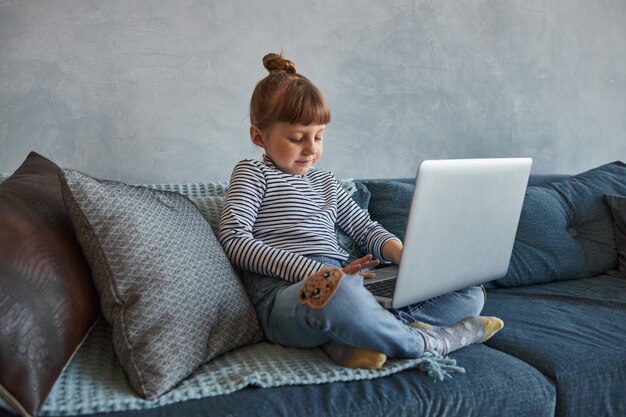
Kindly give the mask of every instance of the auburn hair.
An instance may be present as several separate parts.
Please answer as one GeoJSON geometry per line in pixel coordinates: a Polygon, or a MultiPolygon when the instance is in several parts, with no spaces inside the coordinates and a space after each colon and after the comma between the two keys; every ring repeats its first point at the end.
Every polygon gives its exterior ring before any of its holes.
{"type": "Polygon", "coordinates": [[[255,125],[260,129],[264,129],[278,122],[284,122],[292,124],[311,125],[311,124],[322,125],[328,124],[331,119],[331,113],[325,98],[319,89],[307,78],[297,72],[295,64],[291,61],[284,58],[281,54],[269,53],[263,57],[263,65],[269,71],[268,75],[257,83],[252,95],[250,105],[250,116],[251,124],[255,125]]]}

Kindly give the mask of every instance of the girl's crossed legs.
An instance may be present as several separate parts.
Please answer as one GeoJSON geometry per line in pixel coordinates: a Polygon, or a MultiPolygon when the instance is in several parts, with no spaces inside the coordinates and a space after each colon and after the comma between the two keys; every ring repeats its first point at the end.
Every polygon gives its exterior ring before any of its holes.
{"type": "MultiPolygon", "coordinates": [[[[363,278],[357,275],[344,276],[333,297],[323,309],[314,309],[298,301],[298,293],[304,284],[304,280],[294,285],[279,279],[246,273],[244,280],[265,334],[270,341],[286,346],[304,348],[320,346],[330,341],[343,345],[376,351],[392,357],[414,358],[420,356],[426,349],[437,346],[437,340],[433,341],[429,331],[415,329],[408,325],[414,322],[422,322],[437,326],[449,326],[469,317],[473,318],[479,315],[485,303],[484,291],[478,286],[440,296],[424,302],[399,309],[385,310],[363,286],[363,278]]],[[[485,335],[485,326],[480,320],[470,324],[464,323],[454,331],[469,333],[469,337],[462,337],[472,343],[482,340],[485,335]]],[[[460,347],[446,342],[441,349],[446,353],[460,347]]],[[[315,258],[322,262],[340,267],[337,260],[315,258]]]]}

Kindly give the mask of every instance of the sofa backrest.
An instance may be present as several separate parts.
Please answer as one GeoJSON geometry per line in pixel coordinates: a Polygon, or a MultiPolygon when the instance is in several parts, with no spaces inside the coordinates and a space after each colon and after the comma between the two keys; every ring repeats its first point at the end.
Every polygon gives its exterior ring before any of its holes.
{"type": "Polygon", "coordinates": [[[509,270],[506,276],[496,281],[497,285],[512,286],[589,277],[605,273],[607,270],[616,268],[618,261],[613,220],[609,209],[604,200],[604,194],[626,195],[626,165],[620,162],[614,162],[573,176],[540,185],[528,187],[509,270]]]}
{"type": "MultiPolygon", "coordinates": [[[[626,165],[621,162],[614,162],[577,175],[531,176],[526,194],[509,269],[505,276],[494,283],[501,286],[515,286],[588,277],[600,274],[617,267],[617,253],[613,223],[610,211],[604,200],[604,194],[626,195],[626,165]]],[[[368,209],[372,218],[380,223],[391,232],[403,239],[414,186],[411,179],[391,180],[361,180],[371,193],[368,209]]]]}

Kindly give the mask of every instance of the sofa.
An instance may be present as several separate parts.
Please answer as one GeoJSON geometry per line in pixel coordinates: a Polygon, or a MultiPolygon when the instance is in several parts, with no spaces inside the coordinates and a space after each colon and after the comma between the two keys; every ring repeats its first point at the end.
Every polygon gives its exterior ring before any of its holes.
{"type": "MultiPolygon", "coordinates": [[[[576,175],[531,175],[507,275],[486,284],[487,300],[483,315],[501,316],[506,327],[484,344],[473,345],[452,353],[448,358],[425,357],[414,360],[391,360],[379,371],[341,369],[318,349],[289,349],[265,343],[232,268],[211,239],[228,183],[127,185],[60,168],[49,159],[32,152],[17,171],[0,184],[0,396],[0,416],[26,415],[149,416],[561,416],[626,416],[626,165],[616,161],[576,175]],[[137,246],[146,246],[133,233],[154,233],[155,218],[172,220],[163,239],[149,238],[150,250],[136,253],[137,246]],[[203,259],[206,252],[211,264],[221,264],[217,273],[192,275],[206,266],[203,259]],[[130,199],[139,203],[123,208],[131,223],[109,217],[130,199]],[[173,283],[164,279],[146,286],[147,277],[175,275],[173,283]],[[176,251],[176,257],[164,259],[161,250],[176,251]],[[111,229],[124,239],[110,239],[111,229]],[[227,276],[227,288],[216,287],[227,276]],[[162,294],[156,301],[149,298],[153,293],[162,294]],[[145,312],[148,303],[159,308],[145,312]],[[156,211],[148,211],[148,199],[156,211]],[[139,231],[135,224],[148,225],[139,231]]],[[[388,230],[403,239],[413,187],[413,179],[341,180],[354,199],[388,230]]],[[[349,237],[338,230],[339,242],[356,258],[360,253],[349,237]]]]}

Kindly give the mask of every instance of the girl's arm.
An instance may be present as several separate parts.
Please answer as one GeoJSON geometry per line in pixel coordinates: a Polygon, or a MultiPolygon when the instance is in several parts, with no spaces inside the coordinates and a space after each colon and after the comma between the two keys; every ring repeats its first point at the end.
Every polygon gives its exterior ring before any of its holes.
{"type": "Polygon", "coordinates": [[[397,237],[387,231],[379,224],[375,221],[371,220],[369,213],[359,207],[356,203],[338,183],[336,184],[338,205],[337,208],[337,224],[344,232],[354,239],[361,248],[367,253],[371,253],[376,259],[398,263],[402,250],[402,243],[397,237]]]}
{"type": "Polygon", "coordinates": [[[242,269],[263,275],[284,279],[292,282],[296,282],[320,270],[323,264],[285,250],[273,248],[254,238],[252,231],[266,188],[265,178],[262,172],[249,161],[242,161],[235,168],[232,175],[220,223],[218,238],[227,255],[233,264],[242,269]]]}

